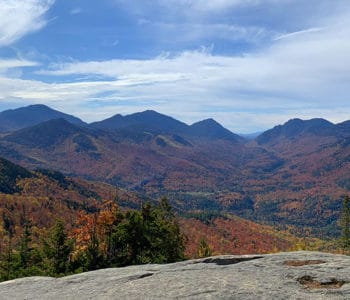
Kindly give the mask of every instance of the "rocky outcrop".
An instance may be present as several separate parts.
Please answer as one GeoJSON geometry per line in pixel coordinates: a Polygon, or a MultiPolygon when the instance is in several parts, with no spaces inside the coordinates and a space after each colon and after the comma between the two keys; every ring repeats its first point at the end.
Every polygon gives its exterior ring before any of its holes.
{"type": "Polygon", "coordinates": [[[0,284],[0,291],[1,299],[131,299],[246,299],[350,299],[350,257],[323,253],[305,251],[255,256],[220,256],[165,265],[145,265],[101,270],[60,278],[32,277],[5,282],[0,284]]]}

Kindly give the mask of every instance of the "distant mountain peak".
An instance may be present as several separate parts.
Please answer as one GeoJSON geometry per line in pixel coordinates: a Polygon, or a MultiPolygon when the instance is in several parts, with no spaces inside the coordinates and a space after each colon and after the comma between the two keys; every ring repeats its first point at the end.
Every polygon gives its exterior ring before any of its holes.
{"type": "Polygon", "coordinates": [[[43,104],[31,104],[33,105],[29,105],[26,107],[22,107],[25,108],[35,108],[33,109],[39,108],[51,110],[52,109],[48,106],[43,104]]]}
{"type": "Polygon", "coordinates": [[[263,133],[256,138],[259,144],[267,143],[275,139],[283,137],[286,138],[293,138],[300,135],[305,134],[310,134],[318,136],[337,135],[336,125],[324,119],[320,118],[315,118],[307,120],[303,120],[298,118],[293,118],[295,119],[291,119],[282,125],[275,126],[275,127],[263,133]]]}
{"type": "Polygon", "coordinates": [[[53,109],[45,105],[41,104],[36,104],[14,109],[7,110],[0,113],[0,132],[9,132],[17,130],[36,125],[40,123],[54,119],[62,118],[71,123],[77,125],[82,126],[87,125],[81,120],[71,115],[66,114],[53,109]]]}
{"type": "Polygon", "coordinates": [[[314,118],[306,120],[303,120],[299,118],[293,118],[288,121],[283,125],[281,126],[288,126],[297,124],[311,126],[333,126],[334,124],[325,119],[321,118],[314,118]]]}
{"type": "Polygon", "coordinates": [[[57,119],[49,120],[33,126],[24,128],[14,132],[5,137],[6,140],[29,146],[36,147],[47,147],[54,144],[59,142],[69,136],[73,134],[78,133],[82,131],[81,127],[75,125],[62,118],[57,119]]]}
{"type": "Polygon", "coordinates": [[[170,119],[180,123],[183,123],[169,116],[158,112],[154,110],[146,110],[144,111],[138,112],[131,114],[125,116],[125,118],[133,119],[136,118],[142,118],[147,117],[167,119],[169,120],[170,119]]]}
{"type": "Polygon", "coordinates": [[[202,124],[216,125],[223,126],[217,122],[217,121],[212,118],[209,118],[202,120],[191,125],[202,124]]]}
{"type": "Polygon", "coordinates": [[[0,113],[2,113],[17,111],[32,110],[39,109],[52,110],[49,106],[42,104],[33,104],[29,105],[22,107],[11,109],[6,110],[0,113]]]}
{"type": "Polygon", "coordinates": [[[237,142],[243,140],[243,138],[233,133],[227,129],[225,128],[219,123],[215,120],[211,118],[209,118],[195,123],[190,126],[190,131],[191,135],[212,139],[220,139],[229,140],[237,142]]]}
{"type": "Polygon", "coordinates": [[[62,126],[70,128],[79,128],[74,124],[73,124],[65,119],[63,118],[55,118],[57,119],[52,119],[38,124],[32,127],[46,127],[50,126],[55,127],[62,127],[62,126]]]}
{"type": "Polygon", "coordinates": [[[156,115],[162,115],[162,114],[154,110],[145,110],[145,111],[134,113],[137,114],[141,114],[156,115]]]}
{"type": "Polygon", "coordinates": [[[125,129],[134,130],[148,131],[163,132],[169,132],[177,134],[185,131],[189,126],[171,117],[157,112],[153,110],[147,110],[145,111],[139,112],[124,116],[117,114],[112,117],[102,121],[90,124],[91,127],[99,129],[108,130],[112,130],[112,131],[125,129]]]}

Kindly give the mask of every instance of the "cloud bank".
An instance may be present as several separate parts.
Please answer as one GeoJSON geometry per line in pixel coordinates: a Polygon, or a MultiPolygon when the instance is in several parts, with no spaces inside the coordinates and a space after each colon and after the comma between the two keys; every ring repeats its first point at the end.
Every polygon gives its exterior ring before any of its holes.
{"type": "MultiPolygon", "coordinates": [[[[175,55],[166,54],[150,59],[143,60],[117,59],[105,61],[73,62],[51,65],[50,69],[43,69],[39,73],[58,78],[68,76],[86,76],[103,78],[100,82],[85,82],[70,86],[64,85],[68,90],[84,88],[83,94],[97,103],[125,108],[124,106],[131,102],[140,104],[140,108],[153,107],[162,111],[171,112],[177,116],[196,115],[217,117],[221,114],[227,126],[237,130],[243,115],[254,115],[264,114],[266,120],[255,121],[256,126],[266,127],[268,123],[284,122],[288,117],[302,116],[307,117],[325,116],[336,121],[341,121],[345,114],[339,114],[339,110],[350,112],[349,96],[350,68],[350,22],[332,22],[322,28],[310,28],[297,33],[287,34],[275,40],[270,47],[256,53],[234,56],[214,55],[209,48],[195,51],[185,51],[175,55]],[[103,97],[93,97],[101,92],[109,92],[103,97]],[[334,103],[337,103],[338,110],[334,110],[334,103]],[[232,120],[228,120],[228,113],[232,116],[232,120]],[[90,95],[86,92],[91,88],[90,95]],[[234,116],[240,119],[234,120],[234,116]],[[274,122],[270,118],[276,118],[274,122]]],[[[50,90],[51,98],[56,93],[50,90]]]]}

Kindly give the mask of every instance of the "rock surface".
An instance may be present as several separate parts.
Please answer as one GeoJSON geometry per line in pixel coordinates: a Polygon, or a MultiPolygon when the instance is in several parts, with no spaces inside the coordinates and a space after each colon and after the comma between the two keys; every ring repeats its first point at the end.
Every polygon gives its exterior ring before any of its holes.
{"type": "Polygon", "coordinates": [[[303,251],[256,256],[220,256],[165,265],[148,265],[99,270],[61,278],[33,277],[4,282],[0,284],[0,299],[7,299],[152,299],[255,299],[350,299],[350,256],[303,251]]]}

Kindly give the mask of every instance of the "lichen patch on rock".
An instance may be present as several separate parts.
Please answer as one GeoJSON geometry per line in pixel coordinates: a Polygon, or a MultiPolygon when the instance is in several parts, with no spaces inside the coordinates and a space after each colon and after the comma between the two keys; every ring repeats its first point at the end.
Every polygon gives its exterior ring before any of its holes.
{"type": "Polygon", "coordinates": [[[298,282],[304,286],[310,289],[325,289],[323,288],[330,289],[337,289],[341,288],[344,284],[348,283],[347,281],[339,280],[335,278],[331,278],[329,281],[321,282],[308,275],[306,275],[299,278],[298,277],[298,282]]]}
{"type": "Polygon", "coordinates": [[[322,260],[288,260],[284,262],[284,265],[290,266],[297,267],[308,265],[314,265],[326,263],[326,261],[322,260]]]}

